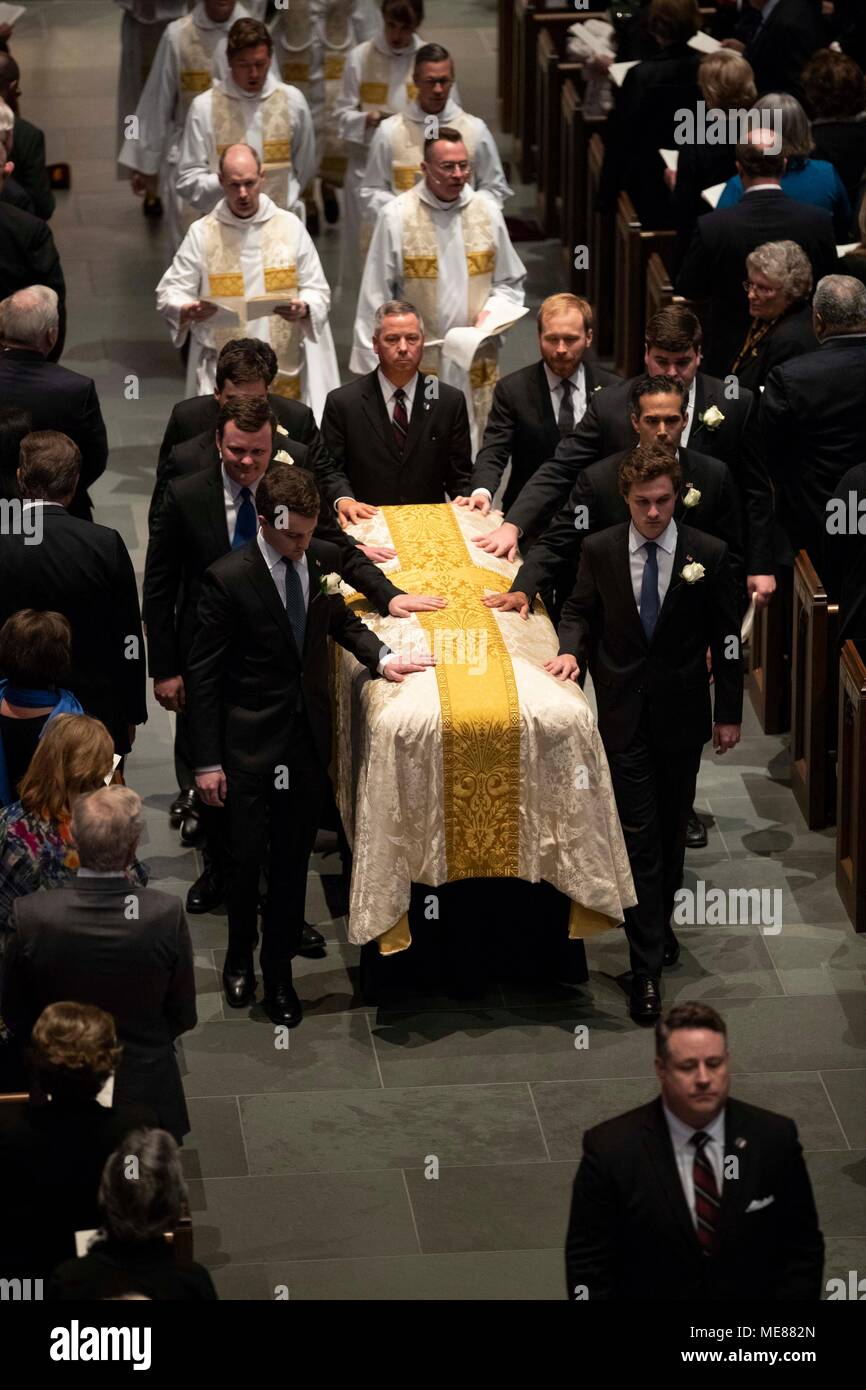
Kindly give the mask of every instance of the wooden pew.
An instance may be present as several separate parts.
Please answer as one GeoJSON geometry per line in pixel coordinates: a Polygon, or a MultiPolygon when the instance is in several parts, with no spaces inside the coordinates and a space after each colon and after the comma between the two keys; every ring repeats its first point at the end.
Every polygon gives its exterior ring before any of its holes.
{"type": "Polygon", "coordinates": [[[851,640],[845,643],[840,657],[839,681],[838,767],[836,860],[836,887],[856,932],[866,932],[866,659],[851,640]]]}
{"type": "Polygon", "coordinates": [[[614,369],[627,379],[641,371],[643,366],[649,258],[655,253],[664,261],[665,254],[673,248],[676,234],[673,230],[650,231],[642,226],[629,195],[623,191],[618,198],[615,225],[615,276],[614,369]]]}
{"type": "MultiPolygon", "coordinates": [[[[513,16],[511,94],[512,99],[510,128],[514,138],[514,158],[522,182],[530,182],[536,174],[536,76],[537,72],[536,49],[541,28],[563,32],[576,22],[577,15],[575,9],[549,10],[536,6],[534,0],[514,0],[513,16]]],[[[588,18],[590,14],[581,12],[581,18],[588,18]]]]}
{"type": "MultiPolygon", "coordinates": [[[[566,77],[562,85],[560,100],[560,159],[558,205],[559,224],[566,282],[573,293],[590,298],[590,271],[575,265],[575,248],[580,245],[590,245],[588,199],[589,168],[590,162],[589,145],[593,134],[598,135],[602,153],[601,133],[606,123],[605,117],[587,117],[584,112],[580,74],[566,77]]],[[[609,340],[612,347],[612,324],[609,340]]]]}
{"type": "Polygon", "coordinates": [[[561,119],[562,91],[565,80],[578,76],[582,69],[581,63],[568,60],[565,55],[567,30],[563,28],[554,29],[544,25],[539,31],[536,50],[536,173],[539,213],[542,230],[546,236],[554,236],[559,229],[560,181],[562,173],[561,154],[562,123],[561,119]]]}
{"type": "Polygon", "coordinates": [[[589,248],[589,259],[587,291],[595,312],[597,327],[594,340],[597,354],[602,360],[611,357],[614,343],[614,271],[613,216],[599,211],[598,205],[604,156],[604,149],[600,134],[592,134],[587,149],[587,164],[585,242],[589,248]]]}
{"type": "Polygon", "coordinates": [[[764,733],[772,735],[785,732],[790,726],[790,667],[785,655],[786,607],[790,610],[792,602],[790,570],[782,568],[777,576],[777,591],[769,605],[756,611],[749,650],[750,697],[764,733]]]}
{"type": "Polygon", "coordinates": [[[498,0],[497,29],[497,99],[500,129],[506,134],[511,133],[512,123],[511,85],[513,70],[513,34],[514,30],[513,11],[513,0],[498,0]]]}
{"type": "Polygon", "coordinates": [[[800,551],[796,558],[794,572],[791,717],[791,770],[793,791],[809,829],[822,829],[834,822],[836,798],[836,738],[838,722],[838,662],[836,642],[838,623],[838,605],[829,603],[826,591],[806,551],[800,551]]]}

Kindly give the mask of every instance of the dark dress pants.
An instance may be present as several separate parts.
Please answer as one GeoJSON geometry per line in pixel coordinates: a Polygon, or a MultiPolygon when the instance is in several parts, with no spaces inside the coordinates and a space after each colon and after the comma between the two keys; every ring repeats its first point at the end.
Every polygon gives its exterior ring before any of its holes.
{"type": "Polygon", "coordinates": [[[625,930],[629,941],[632,973],[660,980],[665,933],[673,910],[675,894],[682,884],[687,820],[693,802],[702,746],[681,750],[660,749],[652,739],[646,706],[631,745],[621,752],[607,752],[616,802],[634,881],[638,904],[626,910],[625,930]]]}

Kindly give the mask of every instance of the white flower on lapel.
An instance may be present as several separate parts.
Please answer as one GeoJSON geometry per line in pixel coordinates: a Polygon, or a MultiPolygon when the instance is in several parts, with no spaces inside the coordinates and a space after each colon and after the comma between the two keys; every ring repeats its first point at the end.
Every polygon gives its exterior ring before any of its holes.
{"type": "Polygon", "coordinates": [[[320,591],[328,596],[340,593],[341,579],[340,574],[336,572],[331,572],[320,577],[320,591]]]}
{"type": "Polygon", "coordinates": [[[699,416],[700,423],[706,428],[711,431],[718,429],[726,418],[723,412],[721,412],[717,406],[712,405],[699,416]]]}
{"type": "Polygon", "coordinates": [[[603,390],[603,384],[598,384],[593,390],[592,394],[595,394],[602,390],[603,390]]]}
{"type": "Polygon", "coordinates": [[[684,567],[681,573],[681,578],[688,584],[693,584],[698,582],[705,576],[705,568],[700,562],[695,562],[691,556],[687,554],[686,558],[687,562],[684,567]]]}
{"type": "Polygon", "coordinates": [[[698,505],[701,499],[701,492],[691,484],[687,482],[686,491],[682,501],[685,508],[692,508],[698,505]]]}
{"type": "Polygon", "coordinates": [[[286,450],[279,450],[274,455],[274,460],[286,464],[293,465],[294,461],[293,459],[286,450]]]}
{"type": "Polygon", "coordinates": [[[288,438],[289,434],[288,430],[281,424],[277,424],[276,429],[276,433],[280,434],[288,438]]]}

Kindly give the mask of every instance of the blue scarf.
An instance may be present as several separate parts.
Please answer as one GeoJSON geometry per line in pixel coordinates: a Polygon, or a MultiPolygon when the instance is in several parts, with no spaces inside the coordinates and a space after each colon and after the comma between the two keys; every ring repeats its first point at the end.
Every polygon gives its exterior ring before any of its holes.
{"type": "MultiPolygon", "coordinates": [[[[52,705],[53,709],[46,720],[42,730],[41,738],[52,719],[61,714],[83,714],[82,707],[74,695],[66,689],[42,691],[13,686],[7,679],[0,680],[0,702],[5,698],[11,704],[24,708],[38,708],[52,705]]],[[[2,740],[0,737],[0,807],[4,807],[16,798],[17,791],[9,786],[6,761],[2,740]]]]}

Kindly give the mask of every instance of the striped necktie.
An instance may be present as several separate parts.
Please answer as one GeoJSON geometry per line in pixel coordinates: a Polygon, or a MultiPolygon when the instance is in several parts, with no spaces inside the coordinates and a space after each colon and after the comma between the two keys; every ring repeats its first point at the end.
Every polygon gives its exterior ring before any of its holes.
{"type": "Polygon", "coordinates": [[[720,1205],[720,1198],[714,1170],[705,1152],[706,1145],[710,1140],[710,1136],[704,1132],[696,1132],[689,1141],[695,1148],[693,1171],[695,1210],[697,1221],[697,1237],[706,1254],[713,1254],[717,1242],[720,1205]]]}
{"type": "Polygon", "coordinates": [[[409,422],[406,407],[406,394],[402,387],[396,389],[393,399],[393,426],[395,439],[398,450],[402,455],[405,448],[409,422]]]}

